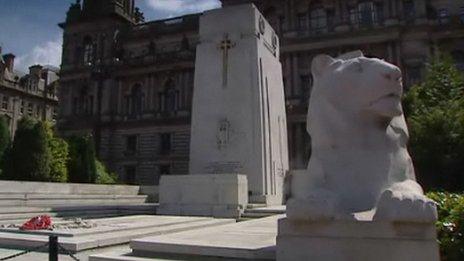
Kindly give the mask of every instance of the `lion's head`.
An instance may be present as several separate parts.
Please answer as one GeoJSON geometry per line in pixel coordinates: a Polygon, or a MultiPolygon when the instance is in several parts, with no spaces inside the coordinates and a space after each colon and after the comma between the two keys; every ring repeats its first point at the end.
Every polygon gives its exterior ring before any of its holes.
{"type": "Polygon", "coordinates": [[[403,91],[401,70],[396,66],[376,58],[366,58],[359,50],[334,58],[327,55],[320,55],[314,58],[312,66],[312,71],[314,82],[310,103],[308,119],[308,130],[311,135],[320,135],[332,140],[339,134],[324,133],[330,128],[340,130],[358,127],[365,128],[370,123],[375,124],[380,122],[379,126],[388,126],[395,117],[404,117],[401,102],[403,91]]]}
{"type": "Polygon", "coordinates": [[[397,67],[382,60],[375,58],[365,58],[361,52],[352,52],[337,58],[333,58],[327,55],[319,55],[313,60],[312,71],[314,79],[314,85],[313,92],[318,99],[322,97],[326,98],[329,103],[338,109],[353,113],[368,113],[382,117],[392,118],[402,114],[401,102],[401,98],[403,91],[401,70],[397,67]]]}

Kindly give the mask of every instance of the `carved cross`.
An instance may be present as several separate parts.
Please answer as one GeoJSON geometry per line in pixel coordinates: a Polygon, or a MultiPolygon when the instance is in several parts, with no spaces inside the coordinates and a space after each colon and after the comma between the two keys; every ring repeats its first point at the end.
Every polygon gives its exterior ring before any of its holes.
{"type": "Polygon", "coordinates": [[[225,87],[227,86],[228,76],[228,62],[229,50],[234,47],[235,47],[235,43],[232,43],[232,42],[229,38],[228,34],[225,34],[223,39],[220,44],[219,47],[223,52],[223,87],[225,87]]]}

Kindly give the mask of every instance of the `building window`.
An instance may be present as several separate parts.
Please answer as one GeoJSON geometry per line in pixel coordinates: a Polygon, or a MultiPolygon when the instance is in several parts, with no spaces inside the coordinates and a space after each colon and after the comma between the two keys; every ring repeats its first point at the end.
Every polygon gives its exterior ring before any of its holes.
{"type": "Polygon", "coordinates": [[[84,113],[87,115],[92,115],[94,110],[94,98],[93,96],[89,96],[87,97],[83,97],[84,101],[83,100],[84,106],[84,113]]]}
{"type": "Polygon", "coordinates": [[[408,76],[408,85],[410,85],[406,87],[410,87],[421,82],[422,78],[422,70],[420,66],[411,66],[407,68],[408,76]]]}
{"type": "Polygon", "coordinates": [[[73,112],[74,115],[78,115],[79,111],[79,98],[75,97],[73,100],[72,108],[73,112]]]}
{"type": "Polygon", "coordinates": [[[460,15],[459,13],[460,21],[463,25],[464,23],[464,7],[461,7],[460,10],[460,15]]]}
{"type": "Polygon", "coordinates": [[[32,103],[28,103],[28,116],[32,117],[33,113],[33,104],[32,103]]]}
{"type": "Polygon", "coordinates": [[[22,100],[20,106],[20,114],[22,115],[24,113],[25,107],[25,102],[26,101],[22,100]]]}
{"type": "Polygon", "coordinates": [[[2,110],[8,110],[9,108],[9,97],[7,96],[3,96],[2,101],[2,110]]]}
{"type": "Polygon", "coordinates": [[[310,14],[310,23],[311,29],[313,33],[318,33],[325,32],[327,29],[327,14],[324,8],[317,8],[319,9],[312,10],[310,14]]]}
{"type": "Polygon", "coordinates": [[[72,106],[73,114],[76,115],[84,114],[87,115],[93,115],[94,109],[94,96],[87,94],[89,93],[88,86],[83,86],[80,91],[79,95],[73,99],[72,106]]]}
{"type": "Polygon", "coordinates": [[[279,16],[279,26],[278,31],[279,29],[279,34],[282,35],[284,31],[285,23],[285,17],[283,16],[279,16]]]}
{"type": "Polygon", "coordinates": [[[58,111],[56,107],[54,107],[52,111],[53,115],[52,113],[52,118],[53,120],[57,120],[58,116],[58,111]]]}
{"type": "Polygon", "coordinates": [[[438,19],[440,24],[445,24],[449,23],[450,17],[448,9],[444,8],[440,9],[439,8],[438,15],[438,19]]]}
{"type": "Polygon", "coordinates": [[[160,154],[162,155],[166,155],[171,153],[172,151],[172,134],[170,133],[163,133],[161,134],[160,135],[160,154]]]}
{"type": "Polygon", "coordinates": [[[95,55],[95,45],[91,37],[85,37],[84,42],[84,64],[87,65],[92,65],[94,61],[95,55]]]}
{"type": "Polygon", "coordinates": [[[451,55],[454,61],[456,66],[459,70],[464,71],[464,51],[458,50],[454,50],[456,51],[451,52],[451,55]]]}
{"type": "Polygon", "coordinates": [[[405,21],[409,23],[414,21],[415,20],[416,12],[414,2],[413,0],[405,0],[403,3],[404,9],[403,7],[404,13],[404,17],[405,21]]]}
{"type": "Polygon", "coordinates": [[[129,100],[130,105],[128,106],[129,110],[129,115],[134,117],[137,116],[142,115],[143,111],[144,104],[143,103],[144,99],[144,95],[142,90],[142,86],[139,84],[137,84],[132,88],[129,100]]]}
{"type": "Polygon", "coordinates": [[[161,164],[163,165],[159,165],[159,174],[162,175],[167,175],[172,174],[171,171],[171,166],[167,164],[161,164]]]}
{"type": "Polygon", "coordinates": [[[306,30],[308,27],[308,15],[305,13],[300,13],[297,15],[298,29],[301,30],[306,30]]]}
{"type": "Polygon", "coordinates": [[[138,141],[138,136],[136,135],[131,135],[126,137],[126,154],[133,155],[137,153],[138,141]]]}
{"type": "Polygon", "coordinates": [[[165,106],[164,111],[171,112],[176,111],[176,107],[177,95],[178,94],[176,90],[174,88],[170,88],[166,91],[165,96],[165,106]]]}
{"type": "Polygon", "coordinates": [[[173,80],[168,80],[165,85],[165,91],[159,94],[159,98],[160,102],[159,104],[160,108],[159,107],[160,111],[165,112],[176,112],[179,106],[178,98],[179,100],[179,91],[174,88],[174,84],[173,80]]]}
{"type": "Polygon", "coordinates": [[[365,26],[370,26],[374,24],[375,20],[375,6],[373,2],[363,2],[359,4],[358,8],[359,14],[358,13],[359,24],[365,26]]]}
{"type": "Polygon", "coordinates": [[[126,166],[125,168],[123,181],[124,181],[125,184],[129,184],[132,185],[136,184],[136,178],[137,170],[136,166],[126,166]]]}
{"type": "Polygon", "coordinates": [[[38,105],[36,107],[35,113],[35,117],[38,118],[40,117],[41,107],[42,106],[38,105]]]}

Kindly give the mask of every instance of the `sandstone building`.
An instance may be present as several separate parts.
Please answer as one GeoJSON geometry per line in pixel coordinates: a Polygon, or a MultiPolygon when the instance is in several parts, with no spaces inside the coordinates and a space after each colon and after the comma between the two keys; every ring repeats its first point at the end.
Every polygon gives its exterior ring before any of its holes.
{"type": "MultiPolygon", "coordinates": [[[[82,4],[78,1],[69,8],[66,21],[60,25],[64,31],[63,55],[60,84],[60,98],[62,102],[59,125],[65,135],[86,132],[94,133],[98,153],[112,171],[116,171],[124,182],[144,184],[157,184],[160,174],[186,174],[188,170],[190,119],[196,46],[198,42],[199,13],[165,20],[145,22],[142,13],[135,7],[134,0],[84,0],[82,4]]],[[[315,54],[326,53],[334,56],[355,49],[362,49],[367,56],[382,58],[403,68],[406,85],[410,86],[422,79],[426,62],[442,51],[450,52],[460,67],[464,69],[464,1],[418,0],[321,0],[222,0],[223,5],[254,2],[266,16],[278,33],[281,40],[281,59],[283,66],[287,111],[291,169],[305,168],[310,152],[308,148],[309,139],[305,130],[305,120],[311,85],[310,63],[315,54]]]]}
{"type": "Polygon", "coordinates": [[[0,115],[5,116],[8,122],[10,132],[13,135],[16,130],[18,121],[24,116],[28,116],[40,120],[47,120],[51,121],[56,120],[58,103],[57,93],[58,89],[58,68],[44,67],[40,65],[34,65],[29,68],[29,73],[25,75],[14,68],[15,56],[11,54],[2,55],[1,46],[0,48],[0,115]]]}

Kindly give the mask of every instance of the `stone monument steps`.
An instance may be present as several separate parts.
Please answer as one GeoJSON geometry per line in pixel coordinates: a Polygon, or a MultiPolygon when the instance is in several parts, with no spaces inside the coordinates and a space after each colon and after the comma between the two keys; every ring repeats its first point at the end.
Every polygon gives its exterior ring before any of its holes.
{"type": "Polygon", "coordinates": [[[284,214],[286,213],[286,207],[284,206],[272,206],[268,207],[264,206],[265,207],[259,207],[255,205],[255,206],[250,208],[250,207],[245,210],[241,217],[242,220],[252,219],[268,217],[270,216],[284,214]]]}
{"type": "MultiPolygon", "coordinates": [[[[95,255],[91,257],[91,260],[94,261],[150,261],[157,260],[149,257],[144,257],[130,256],[130,253],[127,253],[123,255],[116,255],[118,254],[110,255],[95,255]]],[[[163,259],[166,260],[170,260],[168,259],[163,259]]],[[[221,259],[221,261],[223,260],[225,259],[221,259]]]]}
{"type": "Polygon", "coordinates": [[[251,209],[262,208],[266,207],[268,205],[261,203],[250,203],[247,205],[247,209],[251,209]]]}
{"type": "Polygon", "coordinates": [[[233,258],[213,257],[207,257],[203,256],[197,257],[192,257],[190,256],[184,257],[177,255],[164,255],[158,258],[148,257],[135,256],[130,252],[119,255],[119,254],[94,255],[88,260],[95,261],[152,261],[156,260],[171,261],[225,261],[239,261],[240,259],[233,258]]]}
{"type": "Polygon", "coordinates": [[[245,212],[245,213],[241,215],[241,221],[253,219],[257,219],[271,216],[274,214],[265,213],[261,213],[245,212]]]}
{"type": "Polygon", "coordinates": [[[111,194],[107,195],[97,194],[52,194],[30,193],[0,193],[0,206],[44,206],[67,205],[92,205],[115,204],[139,204],[147,202],[147,195],[119,195],[111,194]]]}
{"type": "Polygon", "coordinates": [[[71,206],[67,205],[59,206],[61,205],[54,206],[32,207],[16,207],[8,206],[0,208],[0,214],[28,213],[35,212],[63,212],[67,211],[90,210],[98,210],[113,209],[117,208],[121,210],[151,210],[158,205],[154,203],[145,203],[141,204],[128,204],[124,205],[118,204],[86,205],[77,205],[71,206]]]}
{"type": "Polygon", "coordinates": [[[180,232],[142,238],[132,239],[130,246],[133,252],[123,253],[108,253],[90,256],[89,261],[129,261],[170,260],[221,261],[230,260],[275,260],[275,244],[277,232],[277,221],[286,216],[282,215],[276,215],[276,216],[214,227],[208,227],[180,232]]]}
{"type": "Polygon", "coordinates": [[[54,221],[58,221],[67,218],[73,218],[77,217],[85,219],[94,218],[99,218],[119,216],[130,215],[151,215],[155,214],[156,204],[152,204],[144,203],[145,204],[133,205],[103,205],[81,206],[41,207],[4,207],[0,209],[0,224],[16,224],[21,223],[35,216],[42,215],[47,215],[54,217],[54,221]]]}
{"type": "Polygon", "coordinates": [[[152,236],[156,236],[198,229],[207,228],[235,223],[234,219],[220,219],[192,217],[150,216],[129,216],[87,220],[95,225],[90,228],[58,228],[53,231],[35,231],[25,232],[14,229],[9,229],[9,231],[0,232],[0,244],[2,247],[17,248],[23,248],[27,249],[42,245],[48,241],[48,235],[53,234],[58,235],[60,244],[68,250],[75,253],[90,249],[128,243],[131,239],[152,236]]]}

